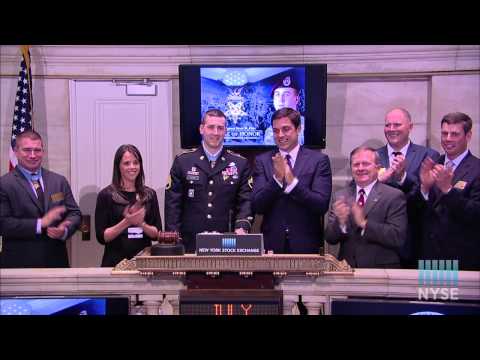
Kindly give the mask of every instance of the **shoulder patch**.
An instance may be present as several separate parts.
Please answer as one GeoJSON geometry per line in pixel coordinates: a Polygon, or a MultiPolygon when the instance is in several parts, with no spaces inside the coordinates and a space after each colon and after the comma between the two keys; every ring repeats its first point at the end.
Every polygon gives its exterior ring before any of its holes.
{"type": "Polygon", "coordinates": [[[239,154],[232,151],[233,150],[227,149],[226,152],[231,155],[242,158],[242,159],[246,159],[246,158],[239,154]]]}
{"type": "Polygon", "coordinates": [[[177,157],[187,154],[194,152],[198,149],[197,148],[193,148],[191,149],[187,149],[176,155],[176,157],[177,157]]]}

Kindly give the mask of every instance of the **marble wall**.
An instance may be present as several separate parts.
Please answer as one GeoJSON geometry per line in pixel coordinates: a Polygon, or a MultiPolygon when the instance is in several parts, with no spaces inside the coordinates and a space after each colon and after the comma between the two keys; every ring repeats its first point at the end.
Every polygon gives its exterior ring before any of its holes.
{"type": "MultiPolygon", "coordinates": [[[[172,96],[173,154],[180,152],[179,126],[178,63],[328,63],[327,138],[326,152],[331,156],[335,183],[342,184],[348,174],[347,158],[351,149],[361,144],[379,146],[384,144],[383,117],[386,111],[393,106],[403,106],[411,111],[415,124],[412,139],[417,143],[430,145],[440,151],[438,122],[445,113],[453,111],[464,111],[474,119],[474,135],[470,146],[474,154],[480,155],[480,142],[478,134],[480,87],[480,46],[453,45],[427,46],[406,45],[396,46],[298,46],[33,46],[31,50],[34,79],[34,106],[36,126],[44,136],[47,149],[46,166],[69,177],[70,172],[69,111],[68,79],[111,79],[146,78],[172,81],[172,96]]],[[[7,172],[9,141],[20,50],[15,46],[0,46],[0,140],[0,174],[7,172]]]]}

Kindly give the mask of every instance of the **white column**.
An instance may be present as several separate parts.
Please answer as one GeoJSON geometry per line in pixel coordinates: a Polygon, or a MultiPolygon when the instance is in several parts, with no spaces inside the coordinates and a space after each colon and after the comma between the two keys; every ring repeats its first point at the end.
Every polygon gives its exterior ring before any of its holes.
{"type": "Polygon", "coordinates": [[[283,298],[283,315],[299,315],[298,310],[297,305],[296,305],[299,299],[299,295],[284,295],[283,298]]]}

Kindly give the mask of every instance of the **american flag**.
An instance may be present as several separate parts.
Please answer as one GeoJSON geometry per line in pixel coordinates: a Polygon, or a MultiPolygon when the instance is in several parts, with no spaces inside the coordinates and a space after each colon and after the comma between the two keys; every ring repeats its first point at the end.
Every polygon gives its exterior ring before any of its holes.
{"type": "Polygon", "coordinates": [[[30,62],[30,57],[29,46],[21,46],[22,56],[18,80],[13,119],[12,129],[9,170],[11,170],[17,165],[17,159],[13,150],[15,148],[16,138],[20,133],[33,128],[32,115],[33,104],[32,103],[32,80],[30,62]]]}

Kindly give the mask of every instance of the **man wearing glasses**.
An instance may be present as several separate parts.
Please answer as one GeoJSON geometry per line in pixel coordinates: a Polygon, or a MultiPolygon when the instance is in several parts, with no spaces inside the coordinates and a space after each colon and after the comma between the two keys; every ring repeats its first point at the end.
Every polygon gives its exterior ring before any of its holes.
{"type": "Polygon", "coordinates": [[[28,130],[17,136],[14,151],[19,163],[14,170],[0,178],[0,234],[3,238],[2,250],[0,254],[0,268],[69,267],[66,245],[66,241],[76,230],[80,224],[81,214],[78,206],[72,194],[70,186],[64,177],[41,167],[44,151],[41,136],[33,130],[28,130]]]}

